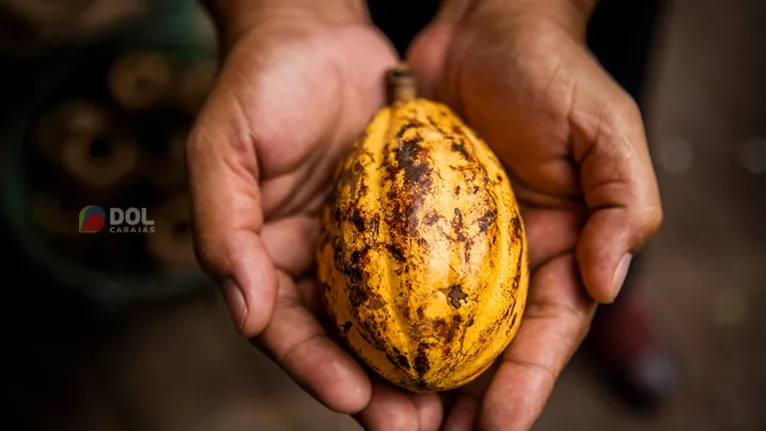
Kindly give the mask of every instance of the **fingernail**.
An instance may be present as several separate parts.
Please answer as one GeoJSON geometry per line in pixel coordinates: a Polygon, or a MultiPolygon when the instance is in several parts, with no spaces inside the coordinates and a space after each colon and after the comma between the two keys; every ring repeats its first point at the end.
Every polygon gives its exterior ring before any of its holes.
{"type": "Polygon", "coordinates": [[[622,258],[617,267],[613,277],[612,284],[612,292],[614,292],[614,297],[616,298],[622,288],[627,276],[630,266],[632,259],[632,254],[628,253],[622,258]]]}
{"type": "Polygon", "coordinates": [[[237,283],[231,280],[227,280],[222,285],[223,292],[225,301],[228,307],[232,320],[239,330],[242,330],[248,310],[244,297],[240,288],[237,283]]]}

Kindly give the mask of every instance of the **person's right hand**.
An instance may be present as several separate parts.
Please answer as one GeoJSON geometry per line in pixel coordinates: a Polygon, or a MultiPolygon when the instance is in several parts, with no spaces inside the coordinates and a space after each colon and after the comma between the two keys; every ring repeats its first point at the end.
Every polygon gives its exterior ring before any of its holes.
{"type": "Polygon", "coordinates": [[[319,231],[318,213],[328,193],[333,172],[350,145],[385,101],[385,71],[399,61],[392,47],[368,21],[363,2],[343,0],[268,0],[241,2],[243,10],[225,9],[227,45],[223,69],[190,137],[188,159],[193,206],[195,246],[202,267],[222,286],[233,321],[244,336],[252,339],[300,385],[331,410],[352,414],[369,429],[438,429],[441,405],[437,395],[415,396],[383,384],[373,384],[358,363],[326,333],[317,316],[323,310],[313,270],[319,231]]]}

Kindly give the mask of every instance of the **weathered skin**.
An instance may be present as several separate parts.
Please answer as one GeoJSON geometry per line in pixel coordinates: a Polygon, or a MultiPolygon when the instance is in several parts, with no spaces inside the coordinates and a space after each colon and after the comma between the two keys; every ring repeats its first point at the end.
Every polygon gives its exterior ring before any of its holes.
{"type": "Polygon", "coordinates": [[[337,171],[334,191],[322,216],[323,232],[318,255],[320,279],[324,285],[324,300],[332,320],[352,350],[374,371],[392,383],[416,392],[447,391],[466,384],[488,368],[513,339],[520,324],[527,295],[529,271],[524,227],[516,200],[504,170],[492,151],[445,106],[423,99],[399,101],[379,112],[337,171]]]}

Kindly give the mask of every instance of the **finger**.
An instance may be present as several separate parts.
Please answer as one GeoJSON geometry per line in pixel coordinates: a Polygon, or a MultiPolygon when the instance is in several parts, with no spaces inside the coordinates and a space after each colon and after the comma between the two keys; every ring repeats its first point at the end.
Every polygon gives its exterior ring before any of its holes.
{"type": "Polygon", "coordinates": [[[540,268],[533,277],[526,309],[519,332],[502,357],[500,366],[491,383],[485,396],[480,417],[482,429],[491,430],[516,431],[529,430],[542,411],[551,393],[557,378],[582,341],[589,328],[596,307],[580,284],[576,261],[572,253],[554,259],[540,268]]]}
{"type": "Polygon", "coordinates": [[[320,231],[319,220],[314,218],[301,215],[271,222],[264,226],[261,235],[261,239],[275,266],[280,269],[295,277],[301,276],[313,265],[320,231]]]}
{"type": "Polygon", "coordinates": [[[427,27],[414,38],[406,54],[406,60],[412,69],[419,87],[419,91],[423,97],[439,99],[443,95],[439,94],[438,85],[442,80],[447,58],[448,48],[454,35],[455,26],[439,19],[427,27]]]}
{"type": "Polygon", "coordinates": [[[189,139],[187,155],[192,203],[195,251],[203,269],[222,285],[231,315],[241,332],[249,337],[259,334],[269,321],[275,300],[277,283],[275,269],[259,237],[263,220],[260,204],[257,161],[252,146],[242,142],[244,118],[221,99],[212,95],[209,106],[200,116],[197,124],[189,139]]]}
{"type": "Polygon", "coordinates": [[[476,429],[476,425],[478,414],[480,410],[481,402],[480,398],[470,397],[461,397],[450,412],[444,427],[444,431],[472,431],[476,429]]]}
{"type": "Polygon", "coordinates": [[[358,363],[335,342],[331,340],[316,318],[305,308],[301,305],[294,283],[288,275],[279,271],[279,294],[271,321],[256,342],[303,388],[329,409],[339,413],[352,414],[360,411],[370,402],[371,390],[369,379],[358,363]]]}
{"type": "Polygon", "coordinates": [[[575,249],[582,227],[587,219],[587,213],[571,209],[550,209],[522,208],[522,215],[526,229],[527,238],[529,243],[529,256],[531,271],[535,271],[537,267],[558,255],[575,249]]]}
{"type": "Polygon", "coordinates": [[[593,94],[617,94],[593,106],[597,109],[589,111],[587,106],[579,113],[573,112],[573,122],[579,124],[573,144],[574,155],[580,167],[581,179],[585,200],[592,213],[583,231],[576,251],[585,285],[592,297],[601,302],[612,302],[617,295],[625,279],[632,255],[638,252],[646,241],[658,231],[662,218],[661,203],[655,174],[650,159],[640,112],[630,98],[615,89],[600,89],[593,94]]]}
{"type": "Polygon", "coordinates": [[[355,419],[368,431],[379,431],[398,430],[405,431],[428,431],[440,429],[443,414],[441,400],[437,394],[416,394],[407,392],[382,381],[373,383],[373,395],[369,404],[355,419]]]}
{"type": "Polygon", "coordinates": [[[411,395],[413,403],[418,413],[420,427],[419,431],[438,431],[441,427],[444,415],[444,407],[441,397],[437,394],[414,394],[411,395]]]}
{"type": "Polygon", "coordinates": [[[493,364],[491,368],[485,372],[475,380],[459,390],[460,395],[458,400],[450,411],[446,421],[444,429],[447,431],[475,431],[482,398],[486,392],[497,369],[497,364],[493,364]]]}

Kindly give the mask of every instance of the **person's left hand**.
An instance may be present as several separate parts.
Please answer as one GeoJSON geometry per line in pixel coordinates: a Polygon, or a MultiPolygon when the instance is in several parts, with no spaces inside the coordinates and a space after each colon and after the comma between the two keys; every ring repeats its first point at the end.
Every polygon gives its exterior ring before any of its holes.
{"type": "Polygon", "coordinates": [[[627,273],[632,255],[658,230],[662,216],[658,188],[648,152],[640,111],[630,97],[606,74],[586,48],[584,31],[589,13],[570,0],[527,1],[519,0],[448,0],[438,19],[415,40],[407,56],[425,96],[447,103],[488,142],[506,166],[521,205],[529,242],[532,272],[529,297],[521,329],[494,370],[459,392],[457,402],[444,416],[446,430],[528,430],[544,408],[558,376],[587,333],[597,302],[608,303],[615,299],[627,273]]]}

